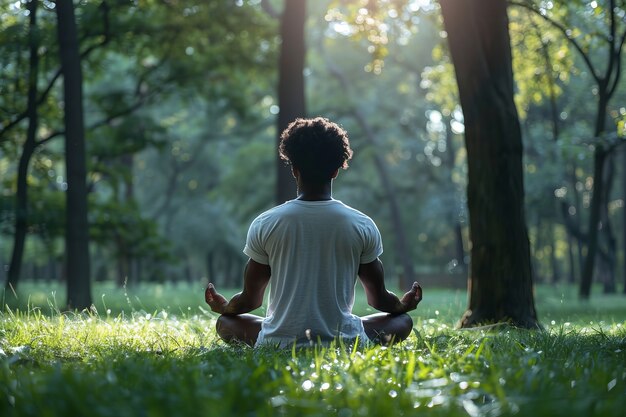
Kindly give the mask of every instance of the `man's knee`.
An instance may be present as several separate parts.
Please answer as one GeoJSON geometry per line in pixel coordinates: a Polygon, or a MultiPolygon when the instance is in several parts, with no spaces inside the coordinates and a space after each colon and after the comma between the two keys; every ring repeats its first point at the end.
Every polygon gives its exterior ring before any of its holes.
{"type": "Polygon", "coordinates": [[[247,314],[233,316],[223,315],[219,316],[216,322],[216,330],[219,337],[228,343],[235,342],[242,342],[252,346],[254,345],[261,329],[262,320],[260,317],[248,314],[247,314]]]}
{"type": "Polygon", "coordinates": [[[413,320],[408,314],[404,313],[396,317],[399,323],[399,328],[402,330],[398,332],[398,337],[402,340],[406,339],[410,335],[413,328],[413,320]]]}
{"type": "Polygon", "coordinates": [[[227,330],[231,327],[232,318],[228,316],[220,315],[216,321],[216,326],[215,324],[216,331],[220,338],[226,341],[230,341],[232,338],[232,331],[227,330]]]}
{"type": "Polygon", "coordinates": [[[397,315],[387,314],[380,314],[369,316],[364,319],[364,325],[365,331],[369,338],[376,343],[386,345],[400,342],[406,339],[411,333],[413,326],[412,318],[407,313],[397,315]]]}

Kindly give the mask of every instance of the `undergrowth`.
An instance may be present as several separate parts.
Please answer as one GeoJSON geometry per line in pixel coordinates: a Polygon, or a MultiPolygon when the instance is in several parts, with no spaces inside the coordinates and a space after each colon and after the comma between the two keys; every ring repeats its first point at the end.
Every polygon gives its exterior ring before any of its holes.
{"type": "Polygon", "coordinates": [[[203,309],[175,314],[165,310],[149,313],[138,311],[117,314],[92,312],[44,314],[40,308],[23,311],[6,310],[0,314],[0,416],[268,416],[408,416],[428,414],[446,416],[623,416],[626,409],[626,322],[597,320],[548,322],[542,332],[500,327],[497,332],[455,330],[444,312],[415,317],[414,334],[400,346],[360,348],[338,345],[299,350],[255,349],[228,346],[217,340],[213,329],[215,316],[203,309]]]}

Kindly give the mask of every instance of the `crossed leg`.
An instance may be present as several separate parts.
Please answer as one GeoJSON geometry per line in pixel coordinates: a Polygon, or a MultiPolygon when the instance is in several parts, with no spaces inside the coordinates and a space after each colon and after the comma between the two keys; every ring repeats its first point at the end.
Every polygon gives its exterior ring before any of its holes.
{"type": "MultiPolygon", "coordinates": [[[[413,325],[411,317],[407,314],[394,315],[386,313],[379,313],[361,317],[365,331],[369,339],[376,344],[387,345],[398,343],[404,340],[410,335],[413,325]]],[[[261,328],[263,318],[252,314],[241,314],[243,315],[231,316],[221,315],[218,319],[216,325],[216,329],[219,336],[227,343],[244,343],[250,346],[254,346],[261,328]]]]}
{"type": "Polygon", "coordinates": [[[406,313],[400,314],[378,313],[362,317],[364,329],[369,339],[374,343],[384,345],[389,345],[401,342],[407,338],[411,333],[413,326],[413,322],[410,316],[406,313]]]}
{"type": "Polygon", "coordinates": [[[263,318],[252,314],[240,314],[242,315],[231,316],[221,315],[216,322],[216,329],[219,336],[227,343],[244,343],[250,346],[254,346],[261,328],[263,318]]]}

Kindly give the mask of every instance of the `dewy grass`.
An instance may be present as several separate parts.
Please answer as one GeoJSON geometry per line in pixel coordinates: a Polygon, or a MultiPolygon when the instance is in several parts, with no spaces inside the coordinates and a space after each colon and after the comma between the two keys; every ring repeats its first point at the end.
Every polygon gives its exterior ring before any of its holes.
{"type": "MultiPolygon", "coordinates": [[[[51,315],[34,308],[18,312],[7,310],[0,314],[0,416],[356,416],[405,416],[422,415],[461,416],[623,416],[626,409],[626,322],[603,320],[603,315],[585,316],[585,321],[544,322],[546,330],[534,332],[501,327],[497,332],[453,330],[455,316],[446,310],[426,306],[415,315],[415,333],[401,346],[360,348],[346,346],[318,347],[299,351],[230,347],[217,340],[214,329],[215,316],[203,310],[193,310],[120,313],[116,315],[98,312],[63,314],[53,309],[51,315]]],[[[438,306],[455,305],[456,294],[448,291],[448,304],[442,291],[438,306]]]]}

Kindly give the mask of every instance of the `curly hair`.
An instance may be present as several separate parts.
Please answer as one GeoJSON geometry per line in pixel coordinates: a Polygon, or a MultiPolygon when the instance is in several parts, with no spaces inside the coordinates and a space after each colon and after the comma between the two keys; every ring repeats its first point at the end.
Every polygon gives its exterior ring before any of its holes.
{"type": "Polygon", "coordinates": [[[322,183],[331,179],[335,171],[340,168],[348,169],[348,161],[352,158],[353,152],[350,147],[348,135],[346,131],[336,124],[323,117],[318,117],[311,119],[299,118],[289,124],[287,128],[281,133],[279,149],[280,158],[290,164],[299,171],[303,180],[309,183],[322,183]]]}

